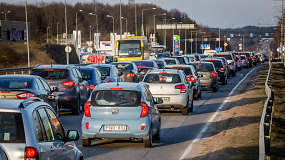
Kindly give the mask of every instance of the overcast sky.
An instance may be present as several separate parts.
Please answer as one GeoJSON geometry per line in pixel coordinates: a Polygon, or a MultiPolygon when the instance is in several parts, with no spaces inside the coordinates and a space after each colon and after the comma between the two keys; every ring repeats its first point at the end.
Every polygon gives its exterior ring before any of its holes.
{"type": "MultiPolygon", "coordinates": [[[[281,2],[269,0],[136,0],[137,3],[145,3],[150,1],[159,6],[166,9],[171,9],[175,8],[183,12],[187,13],[189,17],[193,19],[199,24],[211,27],[223,27],[221,28],[230,27],[241,27],[245,26],[250,25],[258,26],[260,24],[263,26],[273,25],[276,24],[276,19],[272,18],[272,16],[280,15],[280,8],[273,8],[272,5],[281,5],[281,2]]],[[[97,2],[106,3],[112,4],[119,3],[120,0],[97,0],[97,2]]],[[[93,0],[67,0],[67,3],[73,4],[77,2],[85,2],[89,3],[93,0]]],[[[41,2],[50,2],[53,0],[27,0],[28,3],[41,2]]],[[[24,3],[24,0],[14,0],[10,3],[24,3]]],[[[129,0],[122,0],[123,3],[127,3],[129,0]]],[[[0,0],[0,2],[7,2],[7,0],[0,0]]],[[[57,2],[63,1],[65,0],[57,0],[57,2]]]]}

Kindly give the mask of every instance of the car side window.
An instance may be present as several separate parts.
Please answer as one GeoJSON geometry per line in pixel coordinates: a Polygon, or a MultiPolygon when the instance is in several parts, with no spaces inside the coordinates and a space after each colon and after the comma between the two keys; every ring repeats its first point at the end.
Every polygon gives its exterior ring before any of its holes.
{"type": "Polygon", "coordinates": [[[49,85],[42,79],[39,80],[42,82],[42,83],[45,89],[45,90],[50,92],[51,90],[49,85]]]}
{"type": "Polygon", "coordinates": [[[96,77],[96,81],[100,82],[101,80],[101,75],[99,71],[97,70],[95,70],[96,77]]]}
{"type": "Polygon", "coordinates": [[[44,131],[43,128],[42,124],[37,111],[34,111],[32,115],[33,117],[33,122],[35,130],[36,135],[38,142],[41,142],[46,140],[46,136],[44,131]]]}
{"type": "Polygon", "coordinates": [[[42,83],[38,78],[36,78],[36,82],[39,90],[45,90],[45,88],[42,83]]]}
{"type": "Polygon", "coordinates": [[[153,98],[151,93],[147,87],[145,86],[144,88],[147,102],[148,101],[153,102],[153,98]]]}
{"type": "Polygon", "coordinates": [[[113,68],[114,73],[113,71],[114,77],[118,77],[118,72],[116,68],[113,68]]]}
{"type": "Polygon", "coordinates": [[[187,78],[184,72],[182,74],[183,76],[182,77],[184,81],[185,84],[189,83],[187,78]]]}
{"type": "Polygon", "coordinates": [[[44,108],[40,108],[38,111],[38,112],[40,116],[40,118],[42,122],[44,130],[46,134],[47,141],[54,141],[54,136],[51,124],[50,123],[48,116],[46,113],[46,112],[44,108]]]}
{"type": "Polygon", "coordinates": [[[71,71],[74,78],[78,79],[78,76],[75,70],[74,69],[73,67],[71,70],[71,71]]]}
{"type": "Polygon", "coordinates": [[[47,108],[46,107],[47,114],[51,123],[51,124],[53,131],[55,140],[64,140],[65,137],[63,128],[60,122],[57,117],[54,113],[54,112],[47,108]]]}
{"type": "Polygon", "coordinates": [[[76,68],[74,68],[74,69],[77,74],[79,79],[83,79],[81,72],[76,68]]]}

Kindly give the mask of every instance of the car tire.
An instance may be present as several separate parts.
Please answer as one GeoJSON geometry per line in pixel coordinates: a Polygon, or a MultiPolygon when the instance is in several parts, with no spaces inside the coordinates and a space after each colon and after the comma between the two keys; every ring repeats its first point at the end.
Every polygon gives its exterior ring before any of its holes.
{"type": "Polygon", "coordinates": [[[147,138],[146,136],[143,140],[144,146],[146,148],[151,148],[152,146],[153,139],[152,132],[152,128],[150,128],[150,130],[147,136],[147,138]]]}
{"type": "Polygon", "coordinates": [[[227,83],[227,78],[224,78],[222,82],[223,85],[226,85],[227,83]]]}
{"type": "Polygon", "coordinates": [[[72,113],[75,115],[79,115],[80,113],[80,99],[78,96],[77,101],[76,107],[72,109],[72,113]]]}
{"type": "Polygon", "coordinates": [[[213,88],[213,92],[217,92],[218,90],[218,84],[217,86],[213,88]]]}
{"type": "Polygon", "coordinates": [[[186,107],[181,109],[182,115],[189,115],[189,98],[186,106],[186,107]]]}
{"type": "Polygon", "coordinates": [[[232,75],[234,78],[236,76],[236,72],[233,72],[232,75]]]}
{"type": "Polygon", "coordinates": [[[89,138],[83,139],[82,137],[82,146],[85,147],[90,147],[91,145],[91,139],[89,138]]]}
{"type": "Polygon", "coordinates": [[[160,125],[162,124],[160,124],[157,132],[153,137],[153,141],[160,142],[160,136],[161,126],[160,125]]]}
{"type": "Polygon", "coordinates": [[[194,109],[193,103],[193,99],[191,102],[191,105],[189,109],[189,112],[192,113],[194,109]]]}
{"type": "Polygon", "coordinates": [[[198,93],[198,98],[201,98],[202,94],[201,89],[199,95],[198,93]]]}

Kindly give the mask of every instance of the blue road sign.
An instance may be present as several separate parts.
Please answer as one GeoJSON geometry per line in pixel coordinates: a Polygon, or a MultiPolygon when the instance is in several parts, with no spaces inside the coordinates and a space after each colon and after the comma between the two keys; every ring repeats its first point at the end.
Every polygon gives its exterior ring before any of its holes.
{"type": "Polygon", "coordinates": [[[233,38],[235,34],[230,34],[230,37],[233,38]]]}
{"type": "Polygon", "coordinates": [[[250,33],[250,37],[253,37],[255,35],[252,33],[250,33]]]}
{"type": "Polygon", "coordinates": [[[265,33],[265,36],[268,37],[269,37],[269,33],[265,33]]]}
{"type": "Polygon", "coordinates": [[[216,51],[222,51],[222,48],[216,48],[216,51]]]}
{"type": "Polygon", "coordinates": [[[210,49],[210,45],[208,44],[201,44],[201,49],[210,49]]]}

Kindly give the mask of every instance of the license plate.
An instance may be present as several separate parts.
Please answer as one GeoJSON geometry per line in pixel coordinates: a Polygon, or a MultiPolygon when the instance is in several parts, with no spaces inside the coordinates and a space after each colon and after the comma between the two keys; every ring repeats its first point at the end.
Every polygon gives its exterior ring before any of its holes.
{"type": "Polygon", "coordinates": [[[169,102],[170,101],[170,97],[164,97],[162,98],[164,102],[169,102]]]}
{"type": "Polygon", "coordinates": [[[127,126],[125,125],[106,125],[102,128],[104,128],[104,131],[126,131],[127,130],[127,126]]]}

